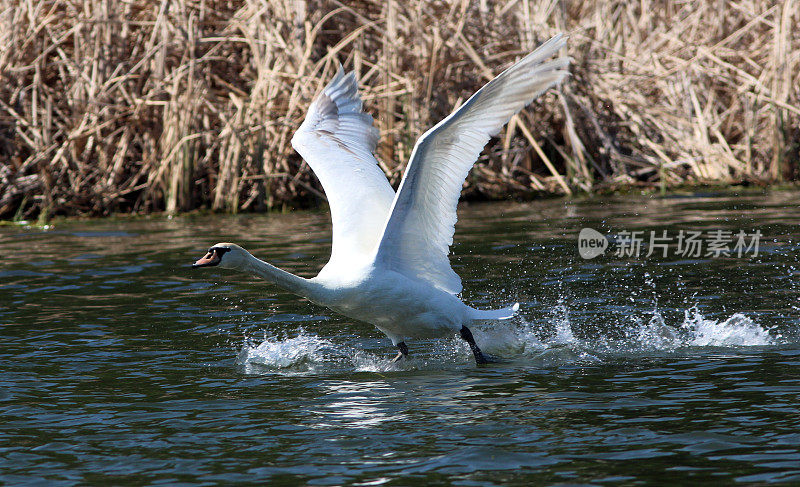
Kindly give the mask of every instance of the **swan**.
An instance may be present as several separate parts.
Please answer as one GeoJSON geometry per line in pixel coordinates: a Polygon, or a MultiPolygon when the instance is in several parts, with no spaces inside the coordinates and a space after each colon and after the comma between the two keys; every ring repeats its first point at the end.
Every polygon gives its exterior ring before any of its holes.
{"type": "Polygon", "coordinates": [[[394,362],[409,356],[406,339],[440,337],[457,333],[468,343],[477,364],[488,363],[469,328],[474,321],[509,319],[518,311],[518,303],[502,309],[480,310],[466,305],[458,296],[462,289],[461,279],[451,268],[448,256],[455,229],[457,204],[464,180],[486,143],[519,111],[568,75],[569,57],[546,61],[567,44],[565,36],[558,34],[500,74],[417,140],[396,194],[373,154],[380,135],[370,115],[363,112],[355,74],[341,68],[310,106],[305,119],[291,140],[292,147],[302,156],[320,180],[328,200],[332,219],[332,249],[330,259],[315,278],[299,277],[260,260],[235,243],[218,243],[193,264],[193,268],[218,267],[252,273],[282,288],[350,318],[372,324],[385,334],[398,350],[394,362]]]}

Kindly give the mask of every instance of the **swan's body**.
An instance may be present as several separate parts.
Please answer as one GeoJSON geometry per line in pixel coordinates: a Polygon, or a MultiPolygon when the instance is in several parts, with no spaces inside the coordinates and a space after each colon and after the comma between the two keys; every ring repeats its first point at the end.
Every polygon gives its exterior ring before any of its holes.
{"type": "Polygon", "coordinates": [[[519,306],[495,310],[477,310],[463,303],[456,295],[461,291],[461,280],[450,266],[448,254],[452,240],[461,185],[485,144],[517,112],[567,75],[568,57],[544,62],[566,44],[562,36],[555,36],[486,85],[449,116],[425,133],[417,142],[396,195],[372,154],[379,138],[370,116],[362,112],[355,76],[340,71],[312,104],[305,119],[292,140],[293,147],[303,156],[322,183],[330,205],[333,224],[332,257],[316,277],[309,279],[295,276],[259,260],[235,244],[223,243],[213,246],[205,257],[197,261],[194,267],[219,266],[253,273],[290,291],[351,318],[373,324],[387,335],[399,349],[398,359],[408,353],[404,339],[446,336],[458,331],[470,345],[478,363],[486,361],[467,326],[476,320],[511,318],[519,306]]]}
{"type": "Polygon", "coordinates": [[[463,324],[471,320],[470,308],[453,295],[394,271],[368,266],[353,270],[349,276],[342,278],[343,274],[327,273],[312,280],[324,290],[319,303],[337,311],[346,316],[373,324],[384,333],[396,344],[407,338],[426,338],[437,337],[457,332],[463,324]]]}

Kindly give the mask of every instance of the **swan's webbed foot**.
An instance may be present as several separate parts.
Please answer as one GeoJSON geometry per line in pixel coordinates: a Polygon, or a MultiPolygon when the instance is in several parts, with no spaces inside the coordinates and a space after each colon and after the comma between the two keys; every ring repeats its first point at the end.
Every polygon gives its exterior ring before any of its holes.
{"type": "Polygon", "coordinates": [[[481,365],[483,364],[494,363],[498,361],[490,356],[486,356],[480,349],[475,342],[474,338],[470,330],[466,326],[462,326],[460,333],[461,337],[468,343],[473,354],[475,358],[476,363],[481,365]]]}
{"type": "Polygon", "coordinates": [[[401,341],[396,345],[399,350],[398,354],[397,355],[391,362],[395,363],[399,361],[404,358],[407,358],[409,354],[408,348],[405,343],[401,341]]]}

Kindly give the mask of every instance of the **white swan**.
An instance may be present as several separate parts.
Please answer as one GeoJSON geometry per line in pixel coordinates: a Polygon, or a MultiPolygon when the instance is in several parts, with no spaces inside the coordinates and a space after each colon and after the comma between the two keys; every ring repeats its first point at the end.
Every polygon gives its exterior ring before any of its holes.
{"type": "Polygon", "coordinates": [[[341,69],[313,103],[291,143],[303,157],[321,182],[329,202],[333,226],[332,254],[329,261],[314,279],[298,277],[258,259],[239,246],[229,243],[215,244],[193,267],[217,266],[256,274],[287,290],[354,319],[373,324],[390,338],[399,351],[395,361],[408,355],[406,338],[437,337],[457,332],[468,342],[478,364],[487,362],[467,326],[475,320],[500,320],[512,317],[519,304],[499,310],[477,310],[465,304],[456,296],[462,289],[460,277],[451,269],[448,256],[457,218],[456,209],[463,182],[485,144],[511,117],[550,87],[564,79],[570,58],[562,57],[545,62],[567,43],[563,36],[557,35],[489,82],[450,115],[418,138],[396,195],[373,155],[379,136],[371,116],[363,112],[354,73],[345,74],[341,69]]]}

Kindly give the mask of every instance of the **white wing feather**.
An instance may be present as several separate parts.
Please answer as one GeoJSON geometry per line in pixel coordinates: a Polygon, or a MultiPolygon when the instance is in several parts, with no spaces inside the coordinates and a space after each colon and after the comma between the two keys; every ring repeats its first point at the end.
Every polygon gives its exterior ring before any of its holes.
{"type": "Polygon", "coordinates": [[[530,103],[548,88],[567,77],[568,57],[563,57],[544,63],[545,59],[549,58],[565,45],[566,39],[558,34],[484,86],[459,108],[427,132],[417,141],[396,196],[374,260],[397,271],[426,281],[445,291],[456,294],[462,290],[460,278],[451,268],[448,256],[457,217],[456,208],[464,180],[486,143],[520,110],[530,103]]]}
{"type": "Polygon", "coordinates": [[[372,125],[373,119],[369,114],[362,112],[362,102],[358,92],[357,81],[353,72],[345,74],[341,67],[336,75],[311,105],[305,119],[291,140],[292,145],[311,167],[323,186],[330,208],[333,226],[333,236],[331,261],[346,261],[372,255],[382,233],[395,194],[373,155],[379,136],[379,131],[372,125]]]}

